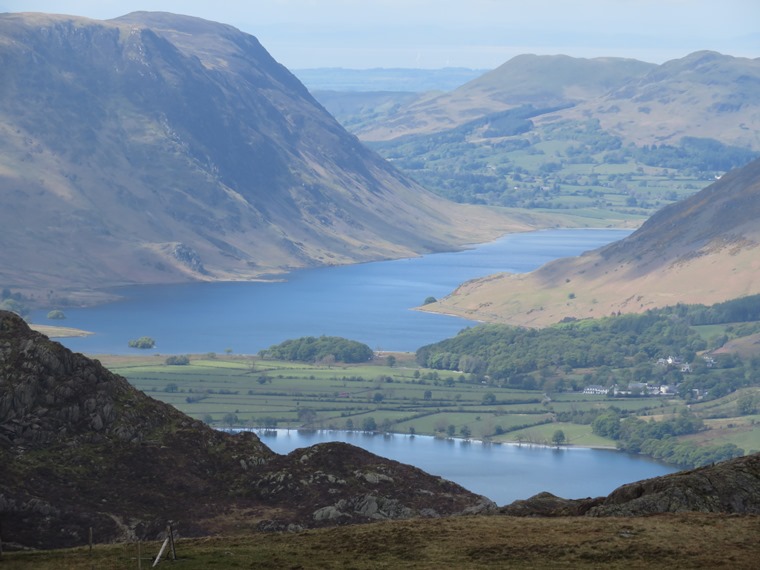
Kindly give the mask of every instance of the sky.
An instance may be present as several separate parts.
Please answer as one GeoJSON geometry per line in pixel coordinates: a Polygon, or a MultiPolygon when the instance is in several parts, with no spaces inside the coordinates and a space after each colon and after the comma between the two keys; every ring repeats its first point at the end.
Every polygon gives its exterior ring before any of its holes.
{"type": "Polygon", "coordinates": [[[657,63],[682,57],[692,52],[707,49],[730,55],[755,58],[760,57],[760,0],[212,0],[0,0],[0,12],[37,11],[108,19],[139,10],[165,11],[196,16],[229,24],[257,37],[273,57],[290,69],[337,67],[357,69],[376,68],[424,68],[463,67],[475,69],[493,69],[520,53],[563,54],[579,57],[626,57],[657,63]]]}

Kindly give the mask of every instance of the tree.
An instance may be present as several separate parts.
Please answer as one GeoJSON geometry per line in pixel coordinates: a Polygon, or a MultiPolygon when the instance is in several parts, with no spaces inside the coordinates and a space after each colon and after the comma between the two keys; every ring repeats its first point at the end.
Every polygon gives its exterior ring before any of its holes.
{"type": "Polygon", "coordinates": [[[456,433],[456,429],[455,425],[451,424],[446,428],[446,430],[448,437],[453,437],[456,433]]]}
{"type": "Polygon", "coordinates": [[[345,426],[346,430],[350,431],[354,429],[354,423],[352,419],[350,418],[348,418],[345,423],[345,426]]]}
{"type": "Polygon", "coordinates": [[[552,442],[558,447],[566,442],[566,437],[563,430],[559,429],[554,432],[554,433],[552,437],[552,442]]]}
{"type": "Polygon", "coordinates": [[[437,302],[437,299],[433,296],[429,296],[424,300],[423,305],[431,304],[437,302]]]}
{"type": "Polygon", "coordinates": [[[431,400],[432,398],[432,391],[430,390],[425,390],[423,396],[424,400],[431,400]]]}
{"type": "Polygon", "coordinates": [[[374,417],[369,417],[364,419],[362,426],[363,431],[368,432],[373,432],[377,430],[377,425],[374,417]]]}
{"type": "Polygon", "coordinates": [[[49,311],[47,315],[47,318],[51,320],[61,320],[66,318],[66,316],[63,311],[57,309],[49,311]]]}
{"type": "Polygon", "coordinates": [[[298,418],[304,425],[308,425],[313,423],[317,420],[318,416],[315,410],[307,407],[299,408],[298,414],[298,418]]]}
{"type": "Polygon", "coordinates": [[[494,393],[490,392],[488,392],[483,396],[482,400],[482,404],[487,405],[491,405],[495,404],[496,400],[496,397],[494,393]]]}
{"type": "Polygon", "coordinates": [[[737,399],[737,411],[739,415],[749,415],[754,413],[756,409],[756,405],[754,397],[750,394],[745,394],[737,399]]]}
{"type": "Polygon", "coordinates": [[[380,392],[376,392],[373,397],[373,401],[378,404],[382,402],[384,398],[383,394],[380,392]]]}
{"type": "Polygon", "coordinates": [[[237,415],[234,413],[230,412],[224,415],[223,422],[226,424],[230,427],[231,427],[239,423],[239,419],[237,415]]]}
{"type": "Polygon", "coordinates": [[[205,414],[203,417],[203,422],[207,424],[207,425],[211,425],[214,421],[212,416],[209,414],[205,414]]]}
{"type": "Polygon", "coordinates": [[[386,359],[387,365],[390,367],[394,367],[397,361],[396,357],[393,355],[388,355],[386,359]]]}
{"type": "Polygon", "coordinates": [[[169,383],[165,386],[164,391],[168,393],[174,393],[178,392],[178,385],[175,383],[169,383]]]}
{"type": "Polygon", "coordinates": [[[471,429],[466,425],[465,425],[460,429],[460,433],[465,439],[469,439],[471,436],[471,429]]]}

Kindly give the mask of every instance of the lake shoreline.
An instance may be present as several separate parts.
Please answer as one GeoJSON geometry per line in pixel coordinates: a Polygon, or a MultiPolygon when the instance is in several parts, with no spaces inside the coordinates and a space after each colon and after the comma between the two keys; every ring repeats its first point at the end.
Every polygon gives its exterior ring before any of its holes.
{"type": "MultiPolygon", "coordinates": [[[[483,445],[506,446],[546,449],[591,450],[617,451],[625,454],[615,446],[593,445],[579,445],[568,443],[559,445],[510,441],[491,441],[474,437],[467,439],[459,437],[438,436],[426,434],[412,434],[400,432],[367,432],[360,430],[318,429],[298,428],[277,428],[273,429],[259,428],[233,428],[213,428],[221,431],[232,433],[237,433],[246,431],[255,433],[258,437],[260,432],[282,431],[287,432],[295,431],[308,433],[319,432],[330,433],[334,432],[346,434],[356,434],[370,436],[398,436],[411,438],[422,437],[438,440],[448,440],[462,444],[473,443],[483,445]]],[[[637,454],[628,454],[633,456],[648,457],[637,454]]]]}

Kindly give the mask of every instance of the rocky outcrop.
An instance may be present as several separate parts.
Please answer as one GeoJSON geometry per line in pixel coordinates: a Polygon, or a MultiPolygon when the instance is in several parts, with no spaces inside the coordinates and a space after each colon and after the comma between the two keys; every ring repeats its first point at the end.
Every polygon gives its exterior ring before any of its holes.
{"type": "Polygon", "coordinates": [[[713,465],[624,485],[615,490],[602,503],[588,510],[589,516],[636,516],[668,512],[694,512],[740,514],[760,514],[760,453],[713,465]]]}
{"type": "Polygon", "coordinates": [[[524,500],[517,500],[510,504],[499,509],[499,513],[504,515],[513,516],[557,517],[566,516],[581,516],[586,514],[590,508],[602,501],[602,498],[592,499],[591,498],[575,500],[560,498],[548,492],[543,492],[524,500]]]}
{"type": "Polygon", "coordinates": [[[520,500],[499,509],[500,514],[512,516],[540,516],[547,517],[570,516],[640,516],[663,513],[695,512],[733,514],[760,514],[760,453],[704,467],[654,478],[621,486],[606,497],[571,500],[559,498],[549,493],[541,493],[526,500],[520,500]]]}
{"type": "Polygon", "coordinates": [[[230,434],[219,432],[134,389],[126,380],[80,354],[76,354],[30,329],[18,315],[0,310],[0,516],[4,545],[23,547],[58,547],[84,544],[91,526],[100,541],[157,537],[170,519],[184,535],[200,535],[231,529],[297,530],[301,528],[420,516],[437,516],[494,510],[493,503],[450,482],[346,444],[323,444],[282,456],[270,451],[253,433],[230,434]]]}

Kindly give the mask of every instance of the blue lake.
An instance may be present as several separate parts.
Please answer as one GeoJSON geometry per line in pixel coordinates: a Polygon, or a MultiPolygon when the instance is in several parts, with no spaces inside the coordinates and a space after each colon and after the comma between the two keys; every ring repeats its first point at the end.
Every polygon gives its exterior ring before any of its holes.
{"type": "Polygon", "coordinates": [[[414,465],[428,472],[455,482],[502,505],[546,491],[565,498],[580,498],[606,495],[622,484],[675,472],[676,469],[639,456],[634,456],[616,451],[582,448],[550,448],[539,446],[501,444],[485,444],[454,439],[440,439],[426,436],[388,435],[323,430],[311,432],[278,429],[267,431],[257,431],[263,442],[277,453],[285,454],[295,449],[329,441],[343,441],[363,448],[373,453],[401,462],[414,465]]]}
{"type": "MultiPolygon", "coordinates": [[[[139,352],[127,346],[128,340],[149,335],[157,341],[155,351],[165,354],[223,352],[230,347],[235,353],[252,354],[286,339],[303,336],[336,335],[364,342],[376,350],[413,351],[422,346],[454,335],[472,322],[464,319],[410,310],[429,296],[442,297],[466,280],[502,271],[526,273],[555,258],[573,256],[623,238],[629,230],[552,230],[508,235],[498,240],[463,251],[427,255],[415,258],[295,271],[280,282],[237,282],[128,287],[115,291],[124,298],[120,301],[90,308],[66,310],[67,320],[59,324],[95,332],[91,337],[62,339],[63,344],[74,350],[91,354],[126,354],[139,352]]],[[[34,322],[47,323],[45,310],[32,314],[34,322]]]]}

